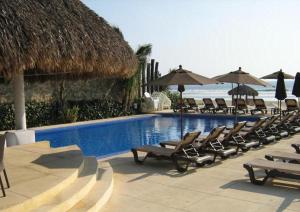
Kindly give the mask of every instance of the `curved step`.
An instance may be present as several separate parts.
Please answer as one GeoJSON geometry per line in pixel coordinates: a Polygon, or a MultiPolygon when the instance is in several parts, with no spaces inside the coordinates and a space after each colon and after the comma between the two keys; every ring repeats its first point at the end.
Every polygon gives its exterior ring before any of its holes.
{"type": "Polygon", "coordinates": [[[80,149],[76,146],[70,146],[66,148],[58,148],[54,150],[49,148],[49,142],[39,142],[37,143],[10,147],[6,149],[6,158],[12,163],[16,163],[12,168],[9,163],[7,168],[9,177],[13,178],[14,176],[21,177],[17,172],[23,173],[26,169],[25,180],[16,184],[11,181],[11,188],[7,190],[10,192],[5,199],[7,204],[0,205],[0,211],[29,211],[41,205],[61,192],[70,185],[75,182],[78,177],[80,167],[83,165],[83,158],[80,149]],[[61,167],[56,167],[57,164],[67,165],[66,163],[70,164],[73,168],[61,169],[61,167]],[[15,194],[26,197],[20,200],[15,199],[15,194]],[[32,179],[26,180],[28,171],[32,175],[32,179]],[[66,151],[70,153],[64,158],[60,157],[66,151]],[[38,174],[35,178],[35,173],[43,173],[42,177],[38,174]],[[76,155],[76,161],[70,159],[76,155]],[[20,161],[17,156],[24,158],[20,161]],[[52,164],[54,165],[51,167],[46,167],[52,164]]]}
{"type": "Polygon", "coordinates": [[[65,189],[53,198],[48,200],[50,201],[46,203],[35,209],[34,211],[66,211],[70,209],[71,208],[88,194],[96,182],[97,164],[98,166],[97,161],[95,157],[88,157],[84,158],[84,166],[79,175],[77,179],[65,189]]]}
{"type": "Polygon", "coordinates": [[[113,187],[113,170],[109,163],[103,162],[99,162],[97,166],[102,168],[98,168],[97,178],[97,182],[95,185],[84,199],[83,199],[70,209],[70,211],[74,212],[74,211],[78,212],[93,211],[99,211],[107,202],[111,196],[112,195],[113,187]]]}

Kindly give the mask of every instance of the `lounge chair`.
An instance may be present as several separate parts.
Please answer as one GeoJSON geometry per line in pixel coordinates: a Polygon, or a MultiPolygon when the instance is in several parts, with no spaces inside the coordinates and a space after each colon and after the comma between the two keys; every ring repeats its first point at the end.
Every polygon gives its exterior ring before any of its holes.
{"type": "Polygon", "coordinates": [[[290,113],[292,114],[287,121],[284,121],[281,126],[278,126],[285,130],[289,132],[289,134],[293,134],[292,135],[300,132],[300,126],[299,117],[299,113],[290,113]]]}
{"type": "Polygon", "coordinates": [[[216,109],[213,103],[212,99],[208,98],[203,98],[204,107],[200,109],[201,113],[210,112],[211,112],[215,113],[216,111],[216,109]]]}
{"type": "Polygon", "coordinates": [[[273,116],[268,118],[266,122],[261,127],[264,132],[268,135],[273,135],[275,136],[277,140],[281,139],[281,138],[289,136],[289,133],[285,130],[281,129],[280,126],[289,119],[290,115],[284,116],[279,122],[278,120],[280,116],[278,113],[277,115],[273,115],[273,116]]]}
{"type": "Polygon", "coordinates": [[[283,111],[284,114],[288,112],[295,111],[299,110],[298,103],[297,105],[297,100],[293,99],[285,99],[286,106],[286,110],[283,111]]]}
{"type": "Polygon", "coordinates": [[[215,101],[217,105],[216,110],[221,111],[225,112],[223,113],[228,113],[229,109],[227,105],[225,100],[223,99],[225,98],[216,98],[215,101]]]}
{"type": "Polygon", "coordinates": [[[182,109],[184,112],[188,112],[187,111],[188,106],[187,106],[185,98],[184,100],[183,98],[181,102],[181,99],[178,99],[176,103],[173,107],[174,112],[180,111],[181,109],[181,103],[182,105],[182,109]]]}
{"type": "Polygon", "coordinates": [[[300,126],[300,113],[294,113],[294,115],[288,120],[289,124],[293,125],[294,126],[300,126]]]}
{"type": "Polygon", "coordinates": [[[135,162],[138,164],[143,164],[144,161],[149,157],[160,159],[171,160],[174,164],[176,168],[179,172],[184,172],[187,170],[190,163],[200,163],[201,165],[206,162],[211,163],[214,157],[205,155],[203,156],[199,155],[197,150],[191,145],[200,134],[202,132],[190,132],[192,133],[187,133],[184,137],[182,141],[177,144],[176,148],[172,149],[163,147],[147,145],[136,148],[134,148],[131,150],[133,154],[135,162]],[[138,156],[138,152],[142,152],[147,153],[141,161],[138,156]]]}
{"type": "Polygon", "coordinates": [[[298,143],[293,143],[295,144],[291,144],[291,145],[295,150],[297,154],[300,154],[300,144],[298,143]]]}
{"type": "Polygon", "coordinates": [[[284,136],[286,137],[290,134],[294,134],[300,132],[300,127],[298,126],[293,125],[290,121],[291,118],[293,121],[293,117],[298,116],[298,115],[291,113],[287,113],[280,121],[276,122],[275,123],[276,127],[281,133],[282,135],[282,132],[286,132],[287,135],[284,136]]]}
{"type": "Polygon", "coordinates": [[[243,99],[237,99],[234,101],[237,106],[235,106],[237,107],[233,109],[234,113],[236,113],[240,112],[245,114],[248,113],[248,107],[245,100],[243,99]]]}
{"type": "Polygon", "coordinates": [[[3,196],[5,197],[6,195],[3,183],[1,176],[1,172],[3,172],[4,176],[7,186],[8,189],[10,186],[4,164],[4,153],[5,139],[5,135],[0,135],[0,184],[3,196]]]}
{"type": "Polygon", "coordinates": [[[283,152],[279,151],[275,151],[270,153],[269,153],[265,155],[265,157],[266,159],[274,161],[275,160],[280,160],[284,162],[295,163],[300,163],[300,154],[295,153],[283,152]]]}
{"type": "Polygon", "coordinates": [[[222,144],[225,146],[234,146],[238,149],[236,149],[237,153],[240,149],[244,152],[248,151],[251,147],[258,147],[260,144],[260,142],[255,140],[253,141],[245,140],[239,133],[242,128],[245,127],[245,126],[247,122],[246,121],[242,121],[235,124],[233,128],[230,129],[226,128],[223,132],[224,136],[222,139],[222,144]]]}
{"type": "Polygon", "coordinates": [[[200,138],[197,143],[194,144],[197,145],[196,148],[199,152],[210,153],[214,154],[214,162],[216,158],[218,156],[219,156],[223,159],[225,159],[229,157],[231,155],[233,155],[237,153],[237,150],[233,148],[227,147],[224,146],[220,140],[220,136],[225,129],[225,126],[220,126],[222,127],[217,127],[215,128],[205,137],[200,138]]]}
{"type": "Polygon", "coordinates": [[[197,104],[194,98],[186,98],[187,106],[187,110],[193,110],[197,112],[199,111],[198,105],[197,104]]]}
{"type": "Polygon", "coordinates": [[[252,115],[260,113],[261,114],[267,114],[267,108],[263,99],[254,99],[253,102],[254,100],[255,109],[252,109],[251,112],[252,115]]]}
{"type": "Polygon", "coordinates": [[[273,135],[268,135],[263,131],[261,127],[267,120],[267,118],[263,117],[262,117],[257,120],[258,121],[252,122],[247,122],[245,127],[242,128],[239,133],[244,139],[252,139],[257,140],[261,143],[259,144],[267,144],[275,140],[277,138],[273,135]]]}
{"type": "Polygon", "coordinates": [[[280,178],[295,179],[300,180],[300,168],[299,164],[288,163],[282,162],[272,161],[261,159],[256,159],[254,160],[244,164],[244,168],[248,171],[250,179],[250,181],[254,184],[259,185],[263,185],[269,178],[280,177],[280,178]],[[262,169],[264,170],[266,174],[263,178],[264,179],[260,180],[256,179],[254,171],[254,168],[262,169]]]}

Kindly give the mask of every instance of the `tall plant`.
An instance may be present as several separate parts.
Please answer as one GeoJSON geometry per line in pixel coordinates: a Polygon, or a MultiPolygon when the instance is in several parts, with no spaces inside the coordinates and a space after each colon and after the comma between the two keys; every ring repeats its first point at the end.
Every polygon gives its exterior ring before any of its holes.
{"type": "Polygon", "coordinates": [[[125,86],[126,91],[125,98],[125,106],[127,110],[128,108],[132,101],[132,97],[134,92],[138,93],[139,97],[141,97],[140,91],[141,83],[141,75],[144,70],[147,63],[147,60],[152,51],[152,44],[150,44],[140,45],[135,54],[138,60],[138,67],[136,73],[130,78],[126,80],[125,79],[126,88],[125,86]]]}

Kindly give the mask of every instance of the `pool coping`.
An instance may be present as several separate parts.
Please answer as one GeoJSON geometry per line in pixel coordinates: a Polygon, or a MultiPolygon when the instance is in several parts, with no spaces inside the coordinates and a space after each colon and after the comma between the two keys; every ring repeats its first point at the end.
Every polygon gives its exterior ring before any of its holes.
{"type": "MultiPolygon", "coordinates": [[[[78,122],[61,124],[51,125],[38,127],[28,128],[28,130],[40,130],[53,129],[63,127],[71,127],[84,125],[102,123],[112,121],[125,120],[133,118],[141,118],[154,116],[159,114],[138,114],[140,115],[135,115],[116,117],[112,118],[100,119],[86,121],[82,121],[78,122]]],[[[0,131],[0,133],[3,132],[7,132],[5,131],[0,131]]],[[[12,130],[6,130],[9,131],[14,131],[12,130]]]]}
{"type": "MultiPolygon", "coordinates": [[[[33,131],[51,129],[69,127],[80,126],[85,125],[103,123],[113,121],[126,120],[134,118],[143,118],[156,116],[163,115],[169,116],[172,115],[179,116],[180,114],[181,113],[176,113],[172,111],[155,111],[152,113],[142,114],[125,116],[109,118],[92,120],[87,121],[83,121],[71,123],[60,124],[44,126],[38,127],[28,128],[28,130],[35,130],[33,131]]],[[[228,117],[232,118],[236,116],[235,115],[229,114],[213,114],[203,113],[205,114],[199,113],[183,113],[183,116],[192,116],[207,117],[211,116],[212,117],[228,117]]],[[[237,115],[240,117],[259,117],[262,115],[237,115]]],[[[7,132],[17,131],[15,130],[6,130],[4,131],[0,131],[0,134],[7,132]]]]}

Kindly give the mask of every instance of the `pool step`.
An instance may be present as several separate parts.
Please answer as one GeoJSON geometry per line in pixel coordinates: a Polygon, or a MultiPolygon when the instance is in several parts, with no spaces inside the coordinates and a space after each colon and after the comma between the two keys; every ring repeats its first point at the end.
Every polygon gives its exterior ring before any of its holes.
{"type": "MultiPolygon", "coordinates": [[[[15,158],[19,155],[26,156],[23,160],[19,161],[20,168],[26,167],[34,173],[38,172],[47,173],[49,169],[52,169],[51,174],[47,175],[42,174],[46,177],[28,179],[26,178],[28,174],[24,176],[24,181],[16,184],[11,179],[11,187],[8,191],[7,197],[5,199],[7,203],[6,205],[0,205],[0,211],[31,211],[53,198],[67,188],[77,180],[80,171],[83,167],[83,157],[80,150],[77,146],[73,146],[58,148],[54,150],[49,148],[49,142],[39,142],[34,144],[29,144],[11,147],[8,148],[6,156],[8,159],[15,158]],[[22,201],[13,198],[15,194],[26,195],[27,198],[22,201]]],[[[16,173],[8,172],[13,179],[14,176],[19,177],[18,173],[18,169],[14,169],[16,173]]],[[[8,165],[8,170],[11,168],[8,165]]]]}
{"type": "Polygon", "coordinates": [[[112,193],[113,189],[113,171],[111,166],[107,163],[103,162],[99,163],[98,165],[97,182],[85,198],[78,202],[75,206],[69,210],[73,212],[98,211],[104,206],[109,199],[112,193]]]}
{"type": "Polygon", "coordinates": [[[32,211],[66,211],[73,207],[76,204],[87,195],[96,183],[96,175],[98,167],[97,161],[95,157],[85,157],[84,160],[84,164],[83,168],[80,172],[77,179],[65,189],[58,194],[54,197],[50,199],[42,205],[34,210],[32,211]]]}

